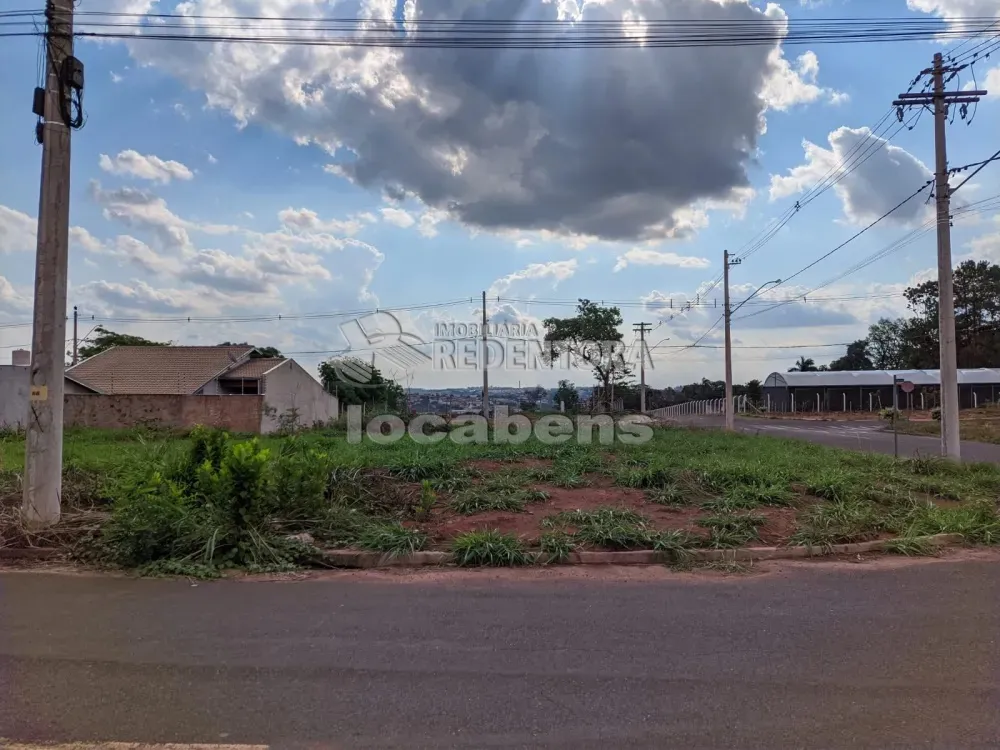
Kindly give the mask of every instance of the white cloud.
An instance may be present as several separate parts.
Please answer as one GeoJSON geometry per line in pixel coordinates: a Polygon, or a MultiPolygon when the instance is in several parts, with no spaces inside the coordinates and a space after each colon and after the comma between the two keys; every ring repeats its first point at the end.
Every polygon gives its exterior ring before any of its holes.
{"type": "MultiPolygon", "coordinates": [[[[126,43],[138,62],[164,70],[204,93],[206,105],[228,111],[241,127],[252,121],[276,129],[298,143],[319,145],[331,156],[326,171],[373,190],[414,199],[454,220],[488,231],[517,230],[616,240],[673,237],[681,213],[696,203],[720,198],[749,184],[748,168],[754,160],[765,110],[834,95],[816,83],[817,58],[808,54],[789,65],[777,45],[674,50],[671,66],[680,73],[663,82],[661,52],[655,49],[593,49],[584,66],[553,66],[550,51],[513,48],[487,51],[398,49],[273,46],[223,43],[186,46],[126,43]],[[719,102],[725,102],[725,116],[719,116],[719,102]]],[[[522,21],[566,21],[558,30],[570,30],[570,20],[631,19],[627,27],[642,35],[643,18],[686,21],[752,22],[764,18],[787,20],[776,3],[763,11],[744,1],[690,0],[606,0],[573,5],[567,2],[503,3],[494,9],[499,18],[516,13],[522,21]]],[[[209,20],[225,13],[272,15],[266,0],[191,0],[182,5],[186,14],[207,14],[208,32],[229,33],[209,20]]],[[[479,11],[479,0],[443,0],[439,3],[409,3],[407,13],[423,20],[455,18],[479,11]]],[[[300,15],[357,14],[347,1],[322,4],[286,1],[300,15]]],[[[392,5],[372,1],[361,7],[374,17],[393,19],[392,5]]],[[[417,220],[418,231],[434,236],[436,213],[417,220]]],[[[271,19],[269,29],[280,32],[284,23],[271,19]]]]}
{"type": "Polygon", "coordinates": [[[989,92],[988,98],[1000,98],[1000,66],[988,70],[981,87],[989,92]]]}
{"type": "Polygon", "coordinates": [[[218,163],[218,159],[213,155],[211,153],[207,154],[207,159],[208,163],[214,165],[218,163]]]}
{"type": "Polygon", "coordinates": [[[186,120],[190,120],[190,116],[186,108],[183,104],[178,102],[172,105],[172,109],[181,117],[186,120]]]}
{"type": "Polygon", "coordinates": [[[190,290],[163,288],[155,288],[142,280],[135,279],[129,284],[102,280],[91,282],[75,287],[74,294],[81,298],[104,303],[109,311],[124,311],[157,314],[183,314],[193,312],[214,312],[217,308],[213,305],[206,305],[206,298],[203,293],[190,290]]]}
{"type": "Polygon", "coordinates": [[[154,155],[143,155],[131,149],[122,151],[116,157],[111,157],[105,154],[100,154],[99,165],[103,171],[118,175],[130,176],[163,184],[169,183],[173,180],[190,180],[194,177],[192,171],[182,163],[171,160],[164,160],[154,155]]]}
{"type": "MultiPolygon", "coordinates": [[[[887,212],[931,178],[931,172],[921,161],[907,151],[871,134],[868,128],[852,129],[844,126],[829,134],[829,150],[804,140],[805,163],[792,169],[785,175],[771,175],[770,198],[774,200],[804,192],[841,170],[845,164],[856,169],[843,177],[834,188],[842,203],[845,216],[856,225],[869,223],[887,212]],[[870,135],[872,140],[862,143],[870,135]]],[[[929,210],[919,195],[888,217],[887,222],[908,223],[925,217],[929,210]]]]}
{"type": "Polygon", "coordinates": [[[950,18],[967,17],[983,17],[1000,16],[1000,9],[997,5],[996,0],[907,0],[907,7],[912,10],[928,13],[950,18]]]}
{"type": "Polygon", "coordinates": [[[416,222],[412,215],[405,210],[393,207],[384,207],[379,209],[384,221],[402,228],[413,226],[416,222]]]}
{"type": "Polygon", "coordinates": [[[578,265],[576,258],[564,261],[554,261],[543,263],[532,263],[525,268],[498,279],[489,287],[488,297],[495,297],[507,292],[513,284],[519,281],[530,280],[553,279],[555,287],[560,282],[572,277],[576,272],[578,265]]]}
{"type": "Polygon", "coordinates": [[[120,83],[123,79],[122,75],[117,74],[113,71],[111,71],[110,74],[111,81],[116,84],[120,83]]]}
{"type": "Polygon", "coordinates": [[[145,229],[153,232],[161,248],[177,252],[190,251],[193,247],[188,231],[194,231],[217,235],[237,232],[240,228],[233,226],[189,221],[179,217],[170,210],[163,199],[149,192],[125,186],[114,190],[104,190],[98,181],[91,181],[88,188],[89,196],[102,207],[105,218],[118,222],[130,228],[145,229]]]}
{"type": "Polygon", "coordinates": [[[281,223],[290,230],[297,231],[322,232],[334,232],[339,234],[354,235],[363,228],[363,223],[359,218],[353,217],[346,220],[333,219],[325,221],[320,219],[316,212],[305,208],[296,209],[288,208],[279,212],[278,216],[281,223]]]}
{"type": "Polygon", "coordinates": [[[619,256],[613,270],[617,272],[625,268],[629,265],[650,266],[668,266],[689,269],[698,269],[707,268],[712,264],[709,260],[701,257],[680,255],[673,252],[658,251],[653,249],[636,247],[631,249],[619,256]]]}
{"type": "Polygon", "coordinates": [[[847,94],[817,85],[819,62],[815,52],[809,51],[798,57],[794,69],[779,49],[773,49],[768,60],[771,67],[771,73],[766,79],[761,95],[770,108],[782,111],[789,109],[795,105],[811,103],[820,100],[825,100],[834,104],[845,103],[849,98],[847,94]]]}
{"type": "Polygon", "coordinates": [[[6,253],[28,251],[35,251],[37,244],[36,240],[37,220],[22,212],[0,205],[0,253],[6,253]]]}
{"type": "Polygon", "coordinates": [[[0,312],[17,314],[31,311],[32,307],[32,300],[30,291],[20,291],[7,279],[3,276],[0,276],[0,312]]]}

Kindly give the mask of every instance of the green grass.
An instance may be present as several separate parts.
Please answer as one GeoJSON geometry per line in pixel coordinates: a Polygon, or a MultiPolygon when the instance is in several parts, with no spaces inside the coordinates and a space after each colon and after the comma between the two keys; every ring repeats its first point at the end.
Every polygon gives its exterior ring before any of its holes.
{"type": "Polygon", "coordinates": [[[382,552],[392,555],[401,555],[413,553],[424,548],[428,539],[425,533],[417,529],[405,527],[396,522],[374,523],[369,525],[361,531],[358,537],[358,546],[364,549],[382,552]]]}
{"type": "Polygon", "coordinates": [[[576,549],[576,543],[572,535],[568,534],[563,531],[550,531],[542,534],[540,538],[540,548],[544,562],[549,563],[556,563],[565,561],[568,557],[570,553],[576,549]]]}
{"type": "Polygon", "coordinates": [[[759,539],[757,529],[766,522],[763,516],[745,513],[727,513],[702,518],[698,520],[698,524],[703,527],[709,529],[708,546],[719,548],[738,547],[759,539]]]}
{"type": "Polygon", "coordinates": [[[619,508],[604,507],[588,511],[567,511],[549,517],[543,520],[543,525],[553,528],[575,528],[574,539],[579,543],[603,548],[624,550],[646,548],[652,545],[656,533],[646,518],[631,510],[619,508]]]}
{"type": "Polygon", "coordinates": [[[477,488],[458,495],[448,502],[449,507],[456,512],[467,515],[493,511],[518,512],[523,511],[526,503],[525,499],[519,495],[496,495],[481,489],[477,488]]]}
{"type": "MultiPolygon", "coordinates": [[[[1000,544],[996,499],[1000,494],[1000,467],[988,464],[958,465],[930,457],[899,461],[887,456],[845,451],[799,441],[704,430],[658,429],[645,445],[545,445],[532,438],[521,444],[459,445],[450,440],[416,447],[408,437],[390,445],[348,443],[342,431],[312,431],[293,438],[270,436],[259,439],[260,463],[250,454],[228,468],[214,466],[206,473],[190,458],[197,441],[186,435],[150,430],[71,430],[64,435],[64,507],[96,509],[113,517],[98,537],[113,562],[135,568],[170,559],[179,565],[244,566],[287,565],[305,558],[307,551],[282,542],[282,535],[309,532],[321,546],[381,545],[407,547],[386,528],[428,517],[431,510],[451,501],[462,512],[523,508],[524,503],[545,500],[539,484],[582,488],[600,474],[621,485],[644,490],[649,501],[667,505],[702,504],[708,517],[738,517],[770,506],[801,505],[796,543],[831,544],[893,535],[908,537],[939,533],[960,533],[972,544],[1000,544]],[[232,485],[235,469],[253,497],[249,507],[242,508],[232,485]],[[474,459],[504,462],[500,472],[484,475],[468,467],[474,459]],[[525,469],[516,464],[527,457],[551,460],[551,467],[525,469]],[[235,520],[246,511],[255,519],[249,526],[235,520]]],[[[572,543],[617,549],[649,549],[658,544],[677,546],[678,540],[663,541],[648,519],[626,509],[606,508],[557,519],[553,528],[572,536],[572,543]]],[[[23,458],[23,436],[0,432],[0,504],[13,508],[19,500],[23,458]]],[[[753,541],[756,525],[719,523],[698,544],[725,547],[753,541]]],[[[247,439],[235,437],[230,448],[247,439]]]]}
{"type": "Polygon", "coordinates": [[[669,506],[678,506],[686,504],[687,500],[687,495],[676,483],[668,483],[647,491],[646,496],[651,502],[662,505],[669,506]]]}
{"type": "Polygon", "coordinates": [[[467,567],[500,566],[518,566],[530,564],[532,560],[520,539],[512,535],[503,534],[496,530],[477,530],[458,535],[452,542],[452,550],[457,565],[467,567]]]}

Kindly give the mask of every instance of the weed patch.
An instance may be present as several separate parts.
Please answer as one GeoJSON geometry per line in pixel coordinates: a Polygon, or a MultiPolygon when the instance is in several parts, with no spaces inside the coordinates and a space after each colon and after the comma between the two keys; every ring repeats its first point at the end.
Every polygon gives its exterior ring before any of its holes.
{"type": "Polygon", "coordinates": [[[358,546],[364,549],[387,553],[393,556],[409,554],[423,549],[427,541],[427,535],[419,530],[405,527],[397,522],[389,523],[373,523],[364,528],[358,536],[358,546]]]}
{"type": "Polygon", "coordinates": [[[521,566],[532,562],[521,541],[515,536],[501,533],[495,530],[481,530],[468,532],[457,536],[452,543],[452,550],[457,565],[470,567],[491,566],[521,566]]]}

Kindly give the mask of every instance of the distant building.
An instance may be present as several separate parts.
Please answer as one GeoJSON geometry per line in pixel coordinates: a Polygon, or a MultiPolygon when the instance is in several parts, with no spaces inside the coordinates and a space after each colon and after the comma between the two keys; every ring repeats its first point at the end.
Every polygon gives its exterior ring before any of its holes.
{"type": "MultiPolygon", "coordinates": [[[[142,407],[154,423],[161,415],[173,424],[190,421],[186,416],[178,417],[177,413],[190,414],[176,397],[230,396],[237,397],[258,397],[256,427],[250,431],[272,432],[293,412],[301,426],[330,421],[338,416],[338,403],[313,376],[292,359],[252,357],[256,350],[250,346],[124,346],[112,347],[65,370],[65,393],[70,397],[102,396],[108,400],[80,402],[66,414],[85,415],[86,423],[105,425],[113,420],[106,412],[112,406],[122,406],[117,410],[124,422],[134,417],[138,397],[163,397],[153,406],[148,398],[142,407]]],[[[23,425],[27,415],[28,402],[29,366],[0,367],[0,423],[23,425]]],[[[244,410],[240,423],[245,427],[255,419],[244,410]]],[[[202,415],[207,407],[201,403],[202,415]]]]}
{"type": "MultiPolygon", "coordinates": [[[[898,401],[900,408],[913,409],[930,409],[940,405],[940,370],[873,370],[857,371],[773,372],[763,382],[764,407],[772,411],[787,412],[844,411],[875,411],[893,406],[893,376],[912,382],[915,388],[909,395],[899,390],[898,401]]],[[[982,368],[958,370],[960,408],[969,408],[995,402],[1000,395],[1000,369],[982,368]]]]}

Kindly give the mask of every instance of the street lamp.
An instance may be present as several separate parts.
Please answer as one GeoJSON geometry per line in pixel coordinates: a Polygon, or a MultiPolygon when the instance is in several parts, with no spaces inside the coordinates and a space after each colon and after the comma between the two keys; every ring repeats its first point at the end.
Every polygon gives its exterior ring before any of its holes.
{"type": "MultiPolygon", "coordinates": [[[[767,287],[782,284],[782,279],[767,281],[731,310],[728,301],[728,274],[727,272],[726,287],[726,299],[724,312],[725,324],[725,375],[726,379],[725,386],[725,426],[727,430],[733,430],[735,426],[734,415],[732,372],[731,319],[732,313],[741,307],[767,287]]],[[[727,255],[726,263],[730,262],[727,255]]]]}

